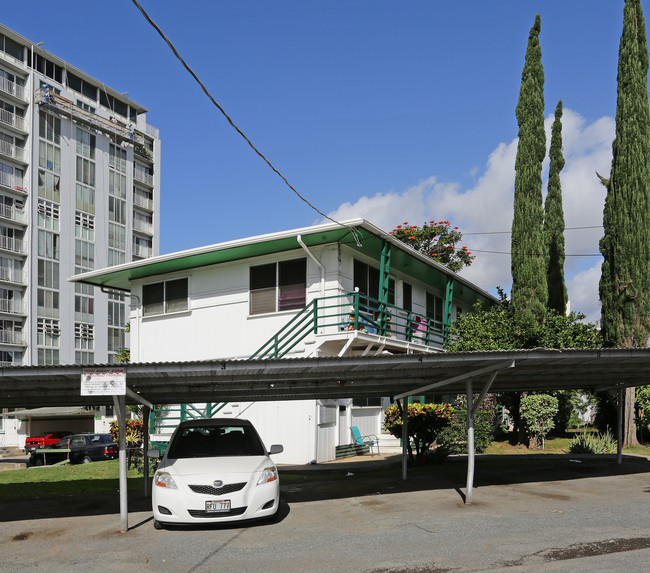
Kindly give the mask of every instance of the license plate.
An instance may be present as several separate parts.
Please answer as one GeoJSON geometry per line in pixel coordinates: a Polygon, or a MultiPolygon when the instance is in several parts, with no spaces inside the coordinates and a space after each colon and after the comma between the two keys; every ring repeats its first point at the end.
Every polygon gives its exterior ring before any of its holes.
{"type": "Polygon", "coordinates": [[[205,501],[205,512],[226,512],[231,510],[231,500],[216,500],[212,501],[205,501]]]}

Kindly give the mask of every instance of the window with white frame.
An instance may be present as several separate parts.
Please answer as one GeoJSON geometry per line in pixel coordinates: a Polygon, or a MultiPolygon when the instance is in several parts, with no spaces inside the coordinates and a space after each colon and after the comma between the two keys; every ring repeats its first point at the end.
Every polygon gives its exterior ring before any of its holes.
{"type": "Polygon", "coordinates": [[[54,289],[59,289],[60,285],[59,278],[59,263],[54,261],[39,258],[37,262],[38,286],[54,289]]]}
{"type": "Polygon", "coordinates": [[[181,278],[143,285],[143,312],[144,316],[170,313],[185,311],[189,309],[188,294],[188,278],[181,278]]]}
{"type": "Polygon", "coordinates": [[[58,347],[60,339],[60,327],[59,320],[44,318],[37,318],[37,343],[39,346],[54,347],[58,347]]]}
{"type": "Polygon", "coordinates": [[[95,213],[95,190],[89,187],[80,184],[76,184],[76,208],[89,213],[95,213]]]}
{"type": "Polygon", "coordinates": [[[95,227],[95,219],[94,215],[89,214],[79,211],[75,211],[75,238],[82,239],[88,241],[94,241],[95,237],[94,231],[95,227]]]}
{"type": "Polygon", "coordinates": [[[39,170],[38,175],[38,196],[60,204],[60,176],[43,170],[39,170]]]}
{"type": "Polygon", "coordinates": [[[90,159],[95,159],[95,154],[96,139],[95,135],[79,128],[76,128],[76,151],[77,155],[90,159]]]}
{"type": "Polygon", "coordinates": [[[80,350],[94,350],[94,324],[80,323],[76,322],[75,325],[75,349],[80,350]]]}
{"type": "Polygon", "coordinates": [[[59,350],[55,348],[38,348],[37,352],[38,358],[38,365],[47,365],[47,366],[59,364],[59,350]]]}
{"type": "Polygon", "coordinates": [[[258,314],[304,308],[306,301],[306,258],[276,262],[268,264],[250,267],[250,314],[258,314]]]}
{"type": "Polygon", "coordinates": [[[37,293],[37,314],[44,317],[57,318],[59,317],[59,292],[55,290],[51,290],[43,288],[38,288],[37,293]]]}
{"type": "Polygon", "coordinates": [[[75,297],[75,321],[90,323],[94,323],[94,298],[76,294],[75,297]]]}
{"type": "Polygon", "coordinates": [[[114,169],[122,173],[127,173],[127,155],[126,150],[111,143],[109,154],[109,166],[114,169]]]}
{"type": "Polygon", "coordinates": [[[39,111],[39,137],[55,144],[60,145],[61,133],[61,119],[53,116],[42,111],[39,111]]]}
{"type": "Polygon", "coordinates": [[[61,172],[61,151],[60,147],[46,141],[40,140],[39,143],[39,167],[52,171],[58,174],[61,172]]]}
{"type": "Polygon", "coordinates": [[[38,204],[38,226],[44,229],[59,232],[60,210],[59,205],[43,199],[39,199],[38,204]]]}
{"type": "Polygon", "coordinates": [[[54,260],[59,260],[60,256],[60,247],[59,242],[60,238],[58,234],[47,230],[39,229],[38,232],[38,256],[54,260]]]}

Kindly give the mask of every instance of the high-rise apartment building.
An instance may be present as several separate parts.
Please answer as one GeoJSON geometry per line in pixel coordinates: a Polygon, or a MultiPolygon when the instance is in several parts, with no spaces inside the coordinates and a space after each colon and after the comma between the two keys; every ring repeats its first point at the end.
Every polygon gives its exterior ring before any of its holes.
{"type": "Polygon", "coordinates": [[[146,109],[142,106],[0,24],[0,366],[106,363],[124,346],[129,299],[88,286],[68,283],[67,278],[80,272],[159,254],[160,142],[158,130],[146,123],[146,109]]]}

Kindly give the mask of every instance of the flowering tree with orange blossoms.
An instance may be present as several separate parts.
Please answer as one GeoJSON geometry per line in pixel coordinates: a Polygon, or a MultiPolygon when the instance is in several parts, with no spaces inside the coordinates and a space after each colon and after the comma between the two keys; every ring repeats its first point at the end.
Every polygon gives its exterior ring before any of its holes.
{"type": "Polygon", "coordinates": [[[404,222],[391,231],[391,235],[423,254],[430,257],[437,262],[456,272],[467,266],[471,265],[474,258],[466,246],[458,246],[462,239],[462,234],[457,227],[452,227],[450,221],[430,221],[424,223],[421,227],[404,222]]]}

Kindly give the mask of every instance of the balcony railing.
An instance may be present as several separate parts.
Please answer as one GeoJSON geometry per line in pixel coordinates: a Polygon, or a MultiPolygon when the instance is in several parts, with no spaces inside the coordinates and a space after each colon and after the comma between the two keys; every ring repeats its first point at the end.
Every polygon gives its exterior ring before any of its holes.
{"type": "Polygon", "coordinates": [[[0,312],[11,314],[16,314],[21,315],[25,314],[25,303],[20,303],[12,299],[0,298],[0,312]]]}
{"type": "Polygon", "coordinates": [[[24,223],[26,218],[24,210],[19,210],[12,206],[3,204],[0,204],[0,217],[13,221],[21,223],[24,223]]]}
{"type": "Polygon", "coordinates": [[[24,345],[24,336],[22,331],[4,330],[0,330],[0,344],[24,345]]]}
{"type": "Polygon", "coordinates": [[[0,109],[0,122],[4,124],[15,128],[23,131],[27,131],[26,124],[26,120],[12,112],[10,112],[4,109],[0,109]]]}
{"type": "Polygon", "coordinates": [[[138,170],[134,170],[134,179],[147,185],[153,188],[154,182],[153,175],[138,170]]]}
{"type": "Polygon", "coordinates": [[[0,248],[5,250],[21,254],[26,254],[26,242],[21,239],[0,235],[0,248]]]}
{"type": "Polygon", "coordinates": [[[153,233],[153,225],[150,223],[142,220],[134,219],[133,224],[133,228],[138,231],[146,233],[152,235],[153,233]]]}
{"type": "Polygon", "coordinates": [[[6,78],[2,77],[0,80],[0,91],[9,94],[22,100],[26,102],[25,88],[6,78]]]}
{"type": "Polygon", "coordinates": [[[0,141],[0,154],[4,155],[11,158],[19,161],[26,162],[26,151],[24,148],[18,147],[5,141],[0,141]]]}
{"type": "Polygon", "coordinates": [[[137,257],[147,258],[152,256],[153,252],[152,248],[134,243],[132,249],[133,256],[139,256],[137,257]]]}
{"type": "Polygon", "coordinates": [[[17,177],[13,175],[0,171],[0,185],[4,186],[8,188],[26,193],[27,191],[27,184],[23,177],[17,177]]]}
{"type": "Polygon", "coordinates": [[[133,197],[133,202],[135,206],[140,207],[152,211],[154,208],[154,203],[152,199],[149,199],[136,194],[133,197]]]}
{"type": "Polygon", "coordinates": [[[12,268],[6,267],[0,267],[0,281],[10,282],[17,284],[25,284],[22,271],[16,270],[12,268]]]}
{"type": "Polygon", "coordinates": [[[442,349],[448,335],[448,328],[442,321],[419,315],[411,311],[378,301],[360,293],[356,292],[343,295],[315,299],[294,316],[289,322],[260,348],[251,358],[281,358],[310,334],[331,334],[356,331],[409,343],[442,349]]]}

